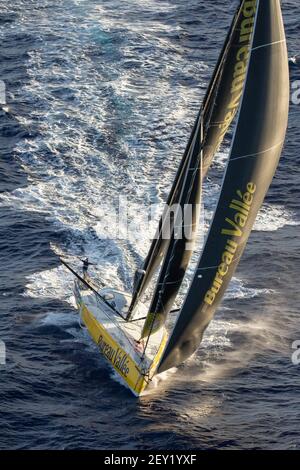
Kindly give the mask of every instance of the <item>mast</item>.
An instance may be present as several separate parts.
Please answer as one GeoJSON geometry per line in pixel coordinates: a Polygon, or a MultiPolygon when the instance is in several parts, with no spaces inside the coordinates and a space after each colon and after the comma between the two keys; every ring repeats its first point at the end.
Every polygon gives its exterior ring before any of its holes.
{"type": "Polygon", "coordinates": [[[219,199],[202,254],[189,290],[183,304],[177,321],[157,371],[159,373],[179,364],[194,353],[202,339],[205,330],[213,317],[240,260],[257,215],[276,170],[284,142],[287,127],[289,100],[289,80],[288,59],[284,29],[280,5],[280,0],[254,0],[245,2],[244,15],[240,33],[241,38],[252,35],[251,52],[249,60],[241,47],[237,54],[242,61],[241,68],[246,67],[246,79],[235,132],[219,199]]]}
{"type": "Polygon", "coordinates": [[[152,242],[148,253],[141,270],[140,269],[134,284],[132,300],[128,311],[127,320],[129,320],[132,314],[138,300],[144,293],[148,286],[157,268],[160,264],[163,258],[169,243],[169,240],[162,237],[167,223],[171,224],[172,220],[169,220],[170,214],[169,208],[177,203],[179,193],[182,188],[182,185],[186,169],[190,146],[194,137],[200,116],[200,112],[199,112],[186,148],[170,192],[162,216],[161,216],[156,234],[152,242]]]}
{"type": "Polygon", "coordinates": [[[137,270],[137,275],[134,284],[132,300],[128,312],[127,319],[129,320],[136,305],[138,300],[144,293],[148,286],[150,281],[165,255],[171,240],[163,239],[164,228],[166,223],[170,223],[169,216],[170,216],[169,209],[172,205],[177,203],[185,175],[190,149],[195,137],[196,130],[199,129],[199,122],[202,117],[203,121],[204,130],[203,165],[203,171],[202,178],[204,177],[210,165],[214,155],[218,149],[234,117],[239,102],[236,102],[235,109],[228,110],[229,101],[231,98],[230,91],[231,83],[225,78],[222,85],[221,81],[222,75],[228,76],[227,69],[231,70],[235,63],[235,58],[234,49],[237,45],[238,32],[240,25],[242,11],[245,0],[242,0],[235,14],[216,66],[201,108],[196,119],[195,123],[169,195],[164,212],[160,219],[158,229],[155,237],[152,241],[149,251],[141,270],[137,270]]]}
{"type": "Polygon", "coordinates": [[[192,254],[197,231],[200,208],[202,173],[202,151],[201,149],[203,137],[203,120],[199,121],[199,129],[195,135],[185,179],[177,206],[174,218],[174,228],[160,274],[141,336],[142,338],[154,333],[164,324],[183,279],[184,275],[192,254]],[[187,206],[190,210],[186,211],[187,206]]]}

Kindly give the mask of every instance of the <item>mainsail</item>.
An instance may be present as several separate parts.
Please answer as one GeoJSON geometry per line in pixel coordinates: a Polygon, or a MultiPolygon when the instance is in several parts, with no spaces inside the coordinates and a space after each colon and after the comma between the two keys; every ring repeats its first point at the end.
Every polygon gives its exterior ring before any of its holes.
{"type": "Polygon", "coordinates": [[[243,89],[246,68],[242,68],[237,57],[238,50],[243,46],[244,50],[248,53],[251,38],[251,34],[241,34],[242,26],[246,20],[247,24],[252,11],[249,2],[243,1],[240,6],[233,22],[232,34],[228,37],[228,42],[223,54],[224,62],[217,81],[213,87],[213,93],[205,99],[206,106],[204,109],[201,126],[195,136],[190,151],[191,155],[190,163],[187,167],[187,172],[194,172],[193,178],[187,177],[183,185],[178,203],[182,218],[184,228],[177,238],[174,229],[165,257],[150,307],[148,316],[141,336],[144,337],[157,331],[165,322],[181,286],[185,273],[193,252],[193,244],[196,238],[199,215],[201,191],[201,183],[215,153],[223,139],[236,113],[243,89]],[[203,126],[206,130],[206,135],[204,136],[203,126]],[[217,118],[222,118],[222,121],[216,121],[217,118]],[[203,155],[206,155],[203,163],[203,155]],[[185,197],[188,191],[189,196],[185,197]]]}
{"type": "Polygon", "coordinates": [[[279,160],[283,145],[287,126],[289,99],[289,77],[287,49],[280,5],[280,0],[250,0],[244,2],[244,10],[247,14],[241,25],[240,36],[241,41],[250,35],[253,29],[250,59],[248,59],[248,49],[241,44],[236,54],[238,61],[237,68],[246,73],[246,78],[235,133],[218,203],[198,266],[173,331],[157,371],[159,373],[179,364],[195,352],[198,347],[203,335],[219,304],[238,264],[245,247],[256,217],[271,182],[279,160]]]}
{"type": "MultiPolygon", "coordinates": [[[[178,203],[183,190],[183,185],[186,180],[186,174],[191,155],[191,148],[195,148],[195,139],[198,139],[197,148],[199,152],[197,156],[199,162],[200,152],[202,152],[203,165],[201,175],[199,173],[194,181],[197,186],[205,175],[212,161],[213,157],[221,144],[238,108],[242,92],[245,75],[245,71],[239,68],[239,61],[237,57],[237,52],[241,46],[241,36],[240,31],[243,23],[249,14],[249,1],[242,0],[235,14],[202,106],[196,120],[187,146],[166,204],[166,208],[160,220],[158,229],[142,268],[139,272],[134,286],[132,300],[127,319],[129,319],[139,298],[143,295],[150,281],[161,262],[166,254],[166,266],[169,262],[166,253],[173,241],[163,237],[164,229],[166,223],[170,224],[170,215],[169,208],[173,205],[178,203]],[[203,129],[202,140],[200,143],[198,134],[203,129]]],[[[167,294],[168,300],[163,299],[163,304],[171,304],[180,286],[183,275],[178,285],[171,296],[167,294]]],[[[246,34],[242,39],[242,44],[245,52],[249,47],[251,37],[246,34]]],[[[196,195],[200,192],[193,187],[192,192],[195,198],[190,201],[197,205],[196,195]]],[[[188,261],[190,256],[183,252],[183,256],[188,261]]],[[[184,274],[185,269],[181,272],[184,274]]]]}

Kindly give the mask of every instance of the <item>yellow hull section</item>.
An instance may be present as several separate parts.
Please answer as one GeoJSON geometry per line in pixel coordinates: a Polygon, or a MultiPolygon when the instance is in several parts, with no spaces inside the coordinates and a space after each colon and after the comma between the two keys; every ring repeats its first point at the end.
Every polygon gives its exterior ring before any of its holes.
{"type": "Polygon", "coordinates": [[[144,370],[142,366],[142,361],[138,364],[118,343],[107,331],[104,325],[100,323],[82,302],[78,307],[81,313],[81,317],[91,336],[94,341],[99,347],[99,349],[102,354],[109,362],[131,390],[135,396],[139,396],[148,386],[154,374],[165,347],[167,340],[167,334],[165,333],[157,353],[153,359],[150,368],[144,370]]]}

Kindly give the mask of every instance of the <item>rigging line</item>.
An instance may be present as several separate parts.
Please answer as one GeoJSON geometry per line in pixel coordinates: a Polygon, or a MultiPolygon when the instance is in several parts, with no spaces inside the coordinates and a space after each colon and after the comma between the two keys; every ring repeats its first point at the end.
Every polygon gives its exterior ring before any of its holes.
{"type": "MultiPolygon", "coordinates": [[[[109,321],[113,323],[116,326],[114,327],[120,328],[120,324],[113,318],[109,315],[109,313],[104,310],[101,310],[109,321]]],[[[97,297],[96,300],[98,309],[99,308],[101,308],[100,300],[101,299],[97,297]]],[[[126,335],[126,334],[123,329],[122,331],[126,337],[129,342],[129,338],[126,335]]]]}
{"type": "MultiPolygon", "coordinates": [[[[102,310],[102,311],[108,320],[112,322],[116,328],[120,330],[121,328],[122,333],[127,341],[129,343],[130,347],[134,347],[134,338],[131,338],[128,334],[125,329],[120,326],[121,324],[116,321],[117,320],[113,318],[104,310],[102,310]]],[[[100,299],[101,298],[96,297],[97,307],[101,308],[100,299]]],[[[128,323],[124,321],[125,326],[128,323]]]]}
{"type": "MultiPolygon", "coordinates": [[[[134,348],[134,344],[131,337],[129,336],[124,328],[121,328],[121,324],[116,319],[111,317],[111,315],[109,315],[109,313],[102,309],[101,311],[103,312],[107,319],[113,323],[116,328],[120,330],[121,329],[122,333],[131,347],[133,346],[134,348]]],[[[96,297],[97,307],[101,308],[100,299],[99,297],[96,297]]],[[[123,316],[122,318],[124,321],[124,325],[127,325],[127,323],[124,319],[123,316]]]]}
{"type": "MultiPolygon", "coordinates": [[[[203,271],[211,269],[215,269],[219,267],[219,263],[218,265],[212,266],[208,266],[199,268],[199,267],[197,268],[196,273],[198,273],[198,272],[203,270],[203,271]]],[[[237,261],[243,256],[241,255],[238,256],[232,260],[232,264],[237,261]]]]}
{"type": "Polygon", "coordinates": [[[144,320],[148,317],[146,315],[145,317],[140,317],[142,318],[133,319],[126,322],[128,323],[136,322],[139,321],[144,320]]]}
{"type": "Polygon", "coordinates": [[[225,119],[221,121],[211,121],[209,125],[210,126],[206,126],[209,128],[210,127],[219,127],[217,126],[222,125],[228,122],[225,119]]]}
{"type": "Polygon", "coordinates": [[[252,154],[250,154],[238,157],[234,157],[229,160],[229,162],[245,158],[255,157],[262,154],[266,153],[272,150],[277,148],[278,146],[282,145],[285,139],[283,139],[283,140],[276,144],[271,147],[264,150],[263,151],[252,154]]]}
{"type": "Polygon", "coordinates": [[[182,228],[193,227],[197,225],[195,222],[191,222],[193,223],[185,224],[179,224],[174,227],[176,228],[180,228],[178,227],[182,228]]]}
{"type": "Polygon", "coordinates": [[[285,43],[286,41],[286,39],[281,39],[283,40],[276,41],[269,43],[264,44],[260,46],[258,46],[254,48],[252,48],[252,52],[253,51],[266,47],[271,46],[276,44],[285,43]]]}
{"type": "Polygon", "coordinates": [[[196,167],[191,167],[187,170],[192,172],[198,170],[198,166],[196,167]]]}
{"type": "Polygon", "coordinates": [[[180,278],[176,281],[168,281],[162,282],[157,284],[157,286],[164,286],[165,284],[168,285],[176,284],[180,279],[180,278]]]}
{"type": "Polygon", "coordinates": [[[96,290],[82,277],[74,270],[61,258],[60,259],[61,263],[71,271],[73,275],[74,275],[87,287],[95,293],[97,297],[98,297],[108,306],[120,317],[125,321],[126,319],[115,309],[102,297],[100,293],[96,290]]]}
{"type": "MultiPolygon", "coordinates": [[[[176,229],[178,229],[180,227],[188,227],[196,225],[196,223],[195,222],[187,223],[182,223],[184,220],[179,223],[174,223],[173,227],[176,229]]],[[[187,201],[186,200],[183,205],[184,206],[188,205],[187,201]]],[[[200,205],[198,202],[197,204],[193,205],[196,207],[200,205]]],[[[187,200],[190,196],[190,192],[188,195],[187,193],[187,200]]],[[[185,207],[183,207],[183,211],[185,212],[185,207]]],[[[193,179],[193,183],[195,180],[195,176],[193,179]]],[[[198,171],[199,167],[199,165],[197,169],[198,171]]]]}
{"type": "Polygon", "coordinates": [[[187,171],[194,171],[198,170],[199,167],[194,167],[192,168],[191,168],[187,171]]]}
{"type": "MultiPolygon", "coordinates": [[[[108,320],[113,323],[116,328],[120,330],[121,329],[123,334],[127,341],[130,345],[131,347],[133,344],[131,338],[129,337],[124,329],[122,329],[121,328],[120,323],[118,323],[116,319],[112,317],[109,313],[104,310],[103,311],[103,306],[101,310],[102,311],[108,320]]],[[[100,299],[99,297],[96,297],[97,307],[100,308],[101,308],[100,299]]],[[[123,320],[123,317],[122,318],[123,320]]],[[[125,321],[124,322],[125,324],[125,321]]]]}

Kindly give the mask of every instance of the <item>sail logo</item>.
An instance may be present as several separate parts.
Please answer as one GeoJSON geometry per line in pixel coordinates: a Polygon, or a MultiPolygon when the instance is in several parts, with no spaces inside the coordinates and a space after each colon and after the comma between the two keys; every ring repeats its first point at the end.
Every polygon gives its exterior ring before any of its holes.
{"type": "Polygon", "coordinates": [[[250,44],[254,26],[254,21],[256,10],[256,0],[250,0],[244,2],[242,20],[240,26],[239,48],[236,55],[236,62],[234,68],[233,78],[231,88],[231,100],[228,106],[228,111],[223,121],[219,126],[221,132],[217,144],[218,149],[225,138],[224,137],[233,120],[238,108],[243,91],[244,84],[246,77],[249,54],[250,44]]]}
{"type": "Polygon", "coordinates": [[[207,292],[204,298],[205,303],[210,306],[214,303],[216,296],[219,292],[223,284],[225,278],[234,259],[234,256],[238,247],[238,242],[232,239],[233,238],[241,238],[243,234],[243,230],[248,220],[253,202],[255,193],[257,188],[253,182],[248,182],[247,189],[243,194],[240,189],[236,191],[237,197],[232,200],[229,206],[230,209],[235,211],[233,216],[225,218],[226,226],[221,229],[221,234],[232,238],[227,239],[224,252],[222,253],[221,262],[218,267],[212,286],[207,292]]]}
{"type": "Polygon", "coordinates": [[[247,190],[244,194],[239,190],[236,191],[238,198],[231,201],[229,208],[236,211],[233,217],[231,218],[226,217],[225,220],[229,227],[222,229],[221,234],[231,236],[241,237],[243,233],[242,229],[244,228],[247,222],[256,189],[256,185],[250,181],[247,185],[247,190]]]}
{"type": "Polygon", "coordinates": [[[129,361],[128,356],[125,352],[118,348],[113,348],[109,343],[104,340],[103,336],[100,336],[98,343],[99,348],[103,355],[113,364],[116,369],[126,377],[128,376],[129,370],[129,361]]]}
{"type": "Polygon", "coordinates": [[[222,261],[219,265],[213,283],[211,287],[207,292],[204,298],[204,302],[210,306],[214,303],[216,296],[219,292],[222,286],[224,277],[227,275],[230,266],[234,258],[234,255],[237,249],[238,244],[232,240],[228,240],[223,253],[222,254],[222,261]]]}

